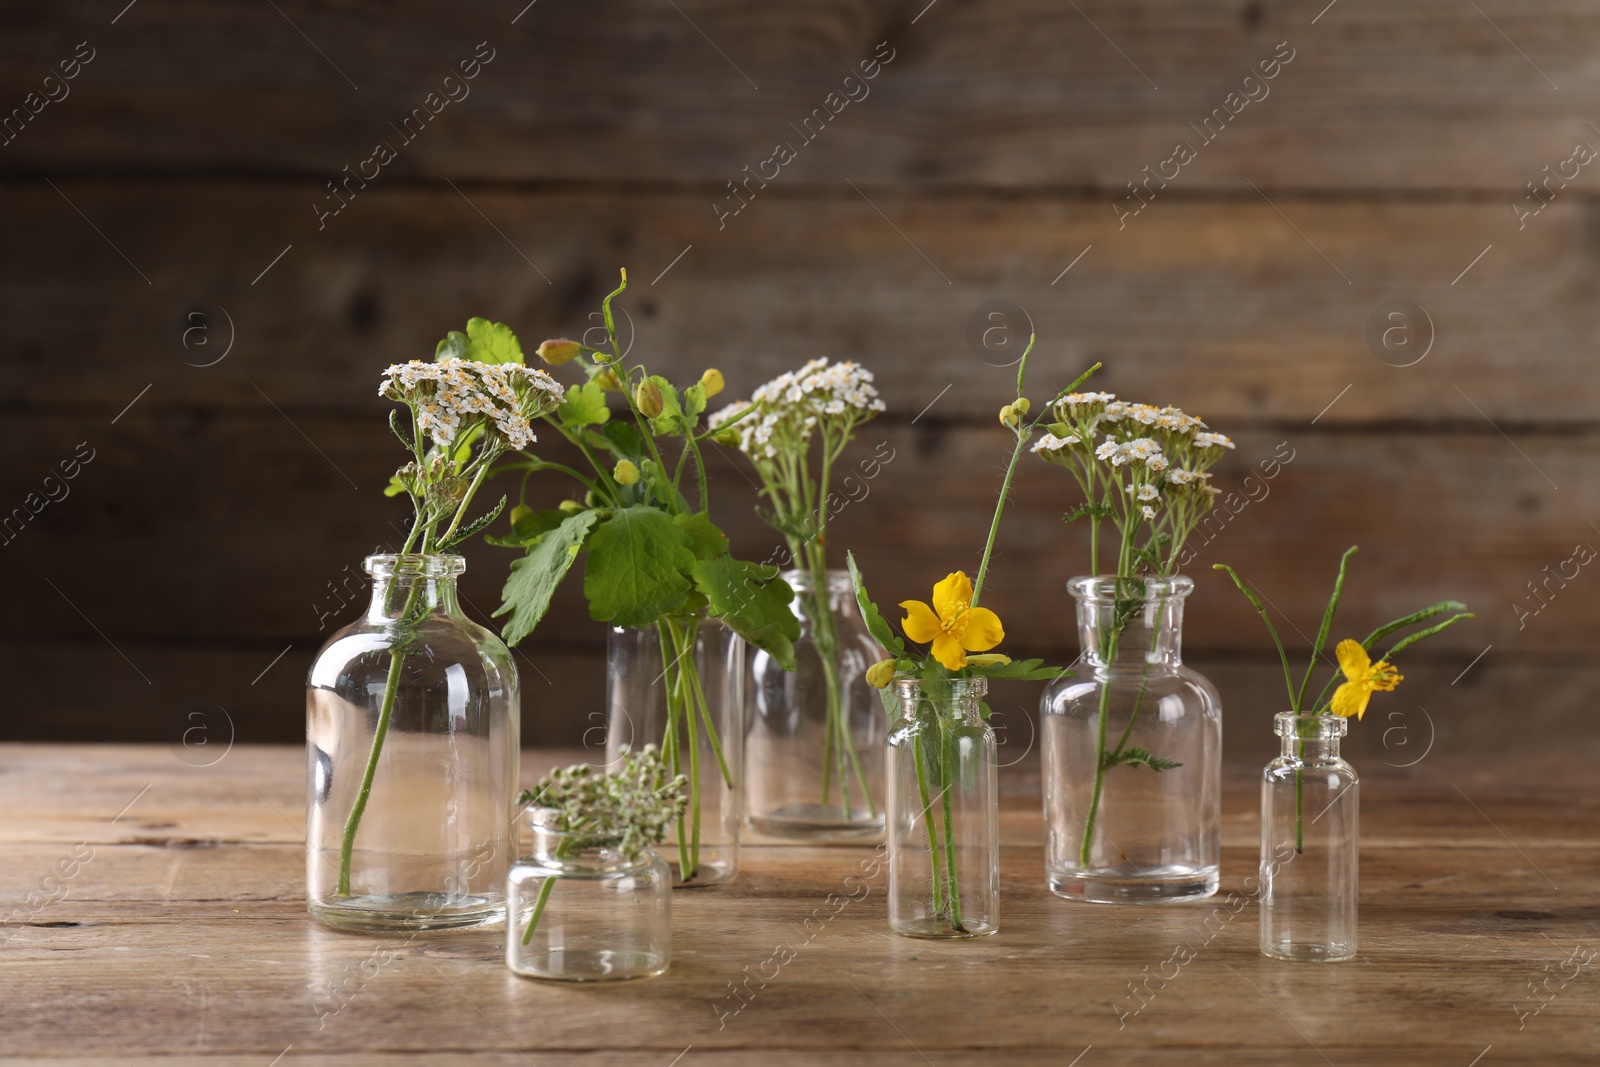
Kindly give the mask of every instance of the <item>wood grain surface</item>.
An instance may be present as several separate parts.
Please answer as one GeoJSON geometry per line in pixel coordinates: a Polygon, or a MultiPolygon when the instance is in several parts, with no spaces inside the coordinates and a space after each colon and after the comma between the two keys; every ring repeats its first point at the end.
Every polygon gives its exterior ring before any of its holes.
{"type": "MultiPolygon", "coordinates": [[[[1256,768],[1236,766],[1226,779],[1222,892],[1207,903],[1148,909],[1072,905],[1043,888],[1036,764],[1003,771],[1001,933],[964,944],[916,942],[889,936],[871,848],[748,847],[737,883],[674,896],[674,965],[660,980],[576,989],[515,978],[503,968],[498,931],[407,938],[340,935],[312,925],[303,906],[303,757],[300,749],[238,746],[207,767],[185,764],[163,747],[0,746],[1,902],[7,910],[0,1055],[9,1063],[91,1064],[444,1063],[497,1064],[1084,1064],[1574,1064],[1588,1061],[1600,1036],[1600,986],[1585,960],[1600,937],[1594,894],[1596,801],[1558,785],[1507,786],[1493,773],[1442,767],[1411,777],[1363,764],[1361,955],[1353,963],[1326,966],[1283,964],[1256,952],[1256,913],[1244,879],[1256,867],[1256,768]],[[1181,969],[1166,964],[1180,944],[1196,953],[1181,969]],[[780,945],[794,958],[771,964],[780,945]]],[[[523,779],[579,753],[526,751],[523,779]]]]}
{"type": "MultiPolygon", "coordinates": [[[[374,388],[381,366],[421,355],[471,314],[509,322],[528,340],[585,333],[621,265],[634,281],[623,304],[631,354],[679,380],[719,365],[735,395],[818,354],[868,363],[891,409],[857,447],[895,455],[839,518],[834,542],[858,551],[882,600],[925,595],[933,580],[976,559],[1006,440],[994,419],[1025,332],[1039,332],[1035,396],[1101,359],[1100,388],[1195,411],[1240,442],[1219,475],[1239,495],[1188,568],[1197,580],[1185,637],[1191,662],[1223,683],[1227,706],[1266,714],[1280,704],[1266,635],[1208,564],[1237,563],[1291,621],[1280,626],[1302,648],[1340,550],[1361,543],[1347,621],[1354,630],[1446,595],[1468,601],[1480,618],[1408,656],[1404,714],[1437,716],[1442,741],[1484,755],[1543,743],[1531,728],[1507,742],[1497,724],[1508,706],[1587,751],[1600,739],[1589,711],[1597,614],[1587,566],[1560,578],[1579,545],[1600,546],[1596,464],[1600,263],[1594,177],[1574,146],[1600,144],[1593,5],[1285,0],[1091,2],[855,0],[779,5],[713,0],[370,5],[350,0],[234,6],[146,0],[131,5],[13,4],[0,33],[0,401],[0,547],[18,607],[0,615],[0,738],[159,741],[203,720],[238,740],[291,741],[301,734],[300,681],[320,641],[358,609],[360,558],[390,541],[402,509],[376,495],[399,459],[374,388]],[[800,146],[776,178],[752,179],[780,139],[800,146]],[[352,178],[380,140],[399,146],[374,178],[352,178]],[[1197,152],[1173,178],[1154,178],[1180,139],[1197,152]],[[1258,468],[1282,447],[1295,457],[1267,482],[1258,468]],[[92,454],[65,483],[61,463],[92,454]],[[1221,133],[1196,130],[1221,107],[1221,133]],[[820,107],[822,133],[799,128],[820,107]]],[[[1025,463],[992,580],[1015,650],[1065,661],[1078,652],[1061,583],[1085,568],[1084,537],[1058,520],[1072,501],[1064,475],[1025,463]]],[[[522,654],[528,740],[579,746],[598,704],[604,634],[569,587],[522,654]]],[[[718,516],[746,556],[772,548],[738,464],[723,456],[713,477],[718,516]]],[[[463,589],[477,619],[495,608],[507,555],[474,547],[463,589]]]]}

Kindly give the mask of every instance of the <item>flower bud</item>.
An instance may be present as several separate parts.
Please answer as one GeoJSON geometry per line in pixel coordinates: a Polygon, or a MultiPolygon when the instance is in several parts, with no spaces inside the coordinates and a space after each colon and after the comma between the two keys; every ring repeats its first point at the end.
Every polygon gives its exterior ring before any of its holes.
{"type": "Polygon", "coordinates": [[[583,504],[575,500],[568,499],[561,501],[558,505],[559,510],[568,515],[574,515],[586,510],[583,504]]]}
{"type": "Polygon", "coordinates": [[[1001,409],[999,413],[999,421],[1004,425],[1011,427],[1016,427],[1020,422],[1020,416],[1014,406],[1008,404],[1001,409]]]}
{"type": "Polygon", "coordinates": [[[613,473],[614,480],[621,486],[630,486],[636,484],[640,478],[640,472],[637,466],[629,460],[623,459],[616,464],[613,473]]]}
{"type": "Polygon", "coordinates": [[[527,518],[532,517],[534,513],[532,509],[523,504],[519,504],[512,508],[510,514],[510,519],[513,525],[527,518]]]}
{"type": "Polygon", "coordinates": [[[871,686],[880,689],[886,688],[894,678],[897,661],[893,659],[887,659],[874,664],[866,671],[866,679],[871,686]]]}
{"type": "Polygon", "coordinates": [[[581,346],[578,342],[563,338],[545,340],[538,347],[537,354],[545,363],[554,366],[563,364],[578,356],[581,351],[581,346]]]}
{"type": "Polygon", "coordinates": [[[622,388],[619,380],[612,368],[607,368],[591,379],[601,387],[604,392],[620,392],[622,388]]]}
{"type": "Polygon", "coordinates": [[[706,398],[714,397],[723,391],[725,387],[725,380],[723,374],[717,368],[712,368],[705,371],[700,380],[700,384],[704,387],[706,398]]]}
{"type": "Polygon", "coordinates": [[[1008,664],[1012,662],[1010,657],[1002,654],[992,653],[988,654],[968,655],[967,660],[968,667],[985,667],[1008,664]]]}
{"type": "Polygon", "coordinates": [[[1031,406],[1030,401],[1025,397],[1021,397],[1016,400],[1012,406],[1017,413],[1024,416],[1029,413],[1031,406]]]}
{"type": "Polygon", "coordinates": [[[659,387],[647,377],[639,383],[635,390],[634,397],[635,405],[641,414],[648,418],[657,418],[664,409],[664,401],[659,387]]]}

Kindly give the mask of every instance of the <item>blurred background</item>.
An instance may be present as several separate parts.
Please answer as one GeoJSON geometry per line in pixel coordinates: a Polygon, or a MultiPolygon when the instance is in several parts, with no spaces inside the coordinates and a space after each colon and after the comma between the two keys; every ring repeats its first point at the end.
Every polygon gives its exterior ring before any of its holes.
{"type": "MultiPolygon", "coordinates": [[[[778,5],[720,0],[246,3],[8,1],[0,5],[0,436],[7,610],[0,617],[0,735],[9,740],[170,741],[198,724],[242,742],[302,739],[304,674],[320,643],[364,607],[363,556],[396,545],[406,506],[380,494],[401,455],[375,387],[388,362],[431,357],[437,340],[475,314],[510,324],[530,349],[547,335],[596,338],[598,300],[629,269],[623,328],[631,356],[679,381],[721,367],[732,398],[816,355],[873,368],[890,411],[864,430],[851,459],[893,457],[835,522],[834,544],[857,551],[880,603],[923,597],[948,570],[975,567],[1010,439],[996,421],[1029,328],[1040,336],[1030,392],[1043,397],[1101,359],[1096,388],[1198,414],[1239,444],[1217,471],[1224,507],[1196,544],[1185,656],[1222,690],[1230,758],[1252,759],[1273,749],[1270,716],[1285,706],[1280,669],[1259,620],[1210,564],[1231,562],[1267,597],[1291,646],[1306,648],[1343,548],[1359,543],[1337,639],[1449,595],[1480,614],[1405,657],[1406,683],[1353,732],[1357,764],[1490,769],[1509,752],[1580,761],[1595,755],[1596,487],[1600,216],[1596,214],[1600,11],[1581,3],[1204,0],[826,0],[778,5]]],[[[1065,471],[1024,462],[986,602],[1006,619],[1009,651],[1072,661],[1078,640],[1064,580],[1087,569],[1087,534],[1060,521],[1075,495],[1065,471]]],[[[571,581],[520,655],[525,743],[578,745],[601,718],[605,636],[571,581]]],[[[743,556],[764,559],[775,544],[735,456],[717,459],[714,510],[743,556]]],[[[462,583],[470,613],[487,623],[512,554],[476,543],[462,583]]],[[[1012,683],[993,701],[1006,745],[1030,745],[1038,688],[1012,683]]],[[[533,503],[551,506],[566,486],[534,481],[533,503]]]]}

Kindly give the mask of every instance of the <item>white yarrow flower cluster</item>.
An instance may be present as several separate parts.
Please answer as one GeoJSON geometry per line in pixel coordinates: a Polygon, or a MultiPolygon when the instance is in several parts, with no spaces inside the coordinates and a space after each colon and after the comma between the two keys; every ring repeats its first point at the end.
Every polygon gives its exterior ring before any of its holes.
{"type": "Polygon", "coordinates": [[[851,360],[830,364],[826,357],[811,360],[798,370],[780,375],[752,392],[751,400],[731,403],[712,415],[708,421],[713,431],[753,407],[758,410],[739,420],[730,432],[736,432],[738,449],[753,458],[774,459],[779,453],[780,438],[791,436],[802,445],[822,419],[859,422],[886,410],[874,385],[874,374],[851,360]]]}
{"type": "Polygon", "coordinates": [[[1032,451],[1035,453],[1060,451],[1080,443],[1079,437],[1075,435],[1069,435],[1062,437],[1046,432],[1032,447],[1032,451]]]}
{"type": "Polygon", "coordinates": [[[1141,465],[1150,471],[1157,473],[1166,469],[1170,464],[1157,442],[1152,439],[1143,437],[1125,441],[1107,440],[1096,447],[1095,457],[1117,468],[1129,465],[1141,465]]]}
{"type": "Polygon", "coordinates": [[[415,407],[419,429],[441,447],[451,445],[463,430],[481,417],[513,449],[522,449],[536,439],[530,421],[552,410],[564,400],[564,389],[545,372],[517,363],[493,364],[450,358],[432,362],[416,360],[387,367],[378,395],[415,407]]]}

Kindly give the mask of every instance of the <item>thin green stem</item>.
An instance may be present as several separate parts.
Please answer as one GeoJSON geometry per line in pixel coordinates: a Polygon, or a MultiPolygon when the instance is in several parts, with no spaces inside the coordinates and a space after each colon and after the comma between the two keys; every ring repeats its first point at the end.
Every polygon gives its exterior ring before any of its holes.
{"type": "Polygon", "coordinates": [[[405,653],[401,648],[392,648],[390,652],[391,660],[378,720],[363,777],[356,800],[348,815],[342,836],[338,885],[338,896],[345,897],[350,896],[350,879],[354,840],[369,799],[381,750],[389,728],[398,691],[398,685],[405,653]]]}
{"type": "Polygon", "coordinates": [[[933,819],[933,807],[929,792],[924,763],[925,723],[924,730],[919,730],[913,740],[912,753],[931,861],[931,901],[936,917],[944,913],[942,882],[943,863],[935,825],[933,819]]]}
{"type": "MultiPolygon", "coordinates": [[[[1088,869],[1099,805],[1103,791],[1105,771],[1104,758],[1111,687],[1107,680],[1100,685],[1100,698],[1096,729],[1096,763],[1091,798],[1080,849],[1079,866],[1088,869]]],[[[1102,658],[1107,667],[1114,660],[1120,633],[1113,627],[1105,640],[1102,658]]]]}
{"type": "Polygon", "coordinates": [[[940,721],[943,811],[945,842],[945,873],[947,880],[946,899],[950,910],[949,921],[956,932],[964,932],[964,923],[961,910],[961,897],[957,869],[952,790],[958,774],[955,732],[955,723],[940,721]]]}
{"type": "Polygon", "coordinates": [[[534,910],[521,939],[522,945],[526,946],[530,944],[538,922],[546,906],[556,881],[555,877],[551,876],[546,878],[541,886],[534,910]]]}

